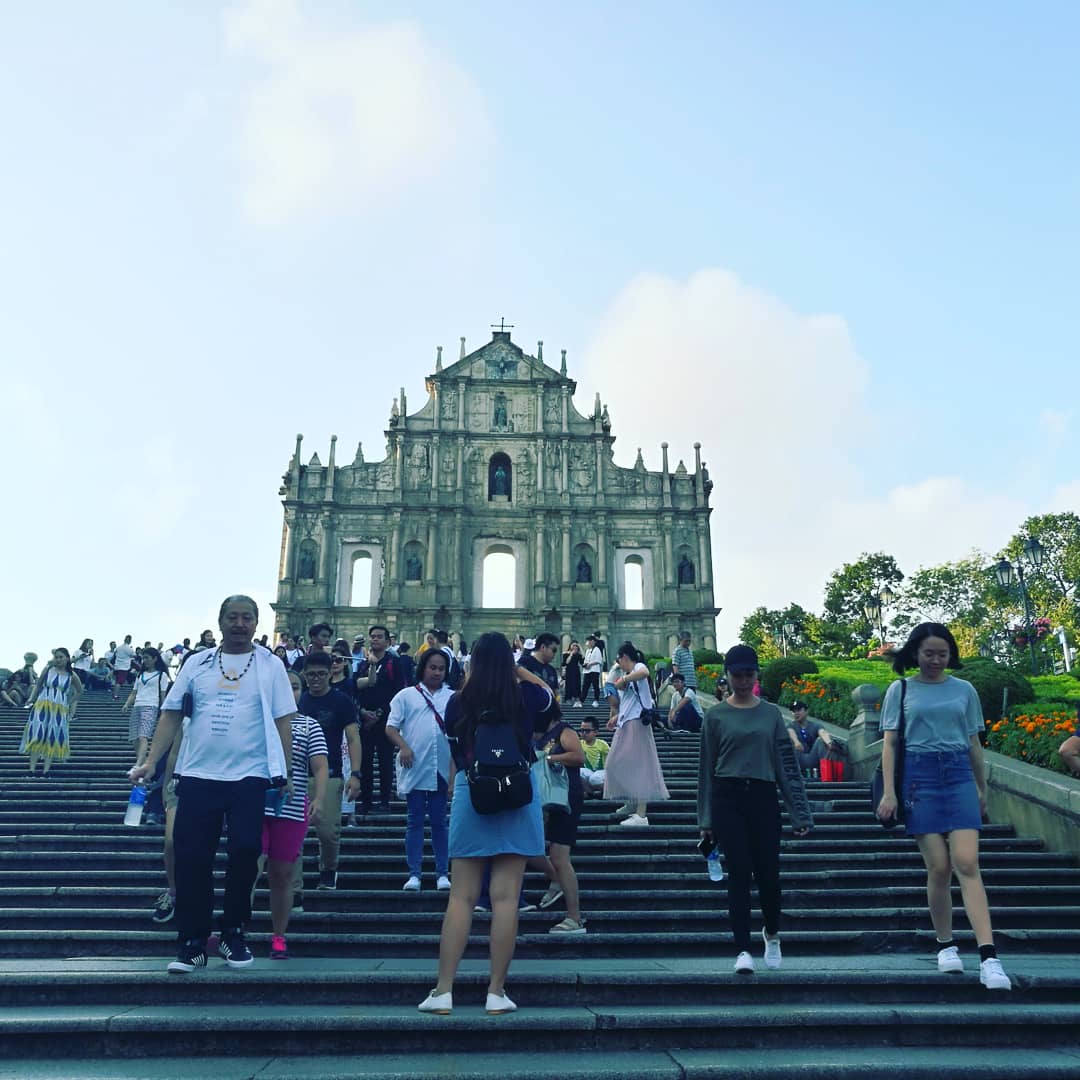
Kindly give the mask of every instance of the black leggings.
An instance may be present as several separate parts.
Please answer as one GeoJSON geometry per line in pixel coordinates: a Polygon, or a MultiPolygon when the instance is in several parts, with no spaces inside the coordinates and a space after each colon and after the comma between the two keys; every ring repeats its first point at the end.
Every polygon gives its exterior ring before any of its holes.
{"type": "Polygon", "coordinates": [[[588,672],[584,674],[581,695],[582,702],[585,702],[588,697],[591,688],[594,696],[594,702],[599,702],[601,698],[600,685],[600,672],[588,672]]]}
{"type": "Polygon", "coordinates": [[[727,778],[713,778],[711,791],[713,836],[724,855],[730,919],[736,952],[750,951],[750,888],[752,875],[756,883],[766,931],[771,937],[779,931],[781,904],[779,865],[781,823],[776,784],[769,781],[727,778]]]}

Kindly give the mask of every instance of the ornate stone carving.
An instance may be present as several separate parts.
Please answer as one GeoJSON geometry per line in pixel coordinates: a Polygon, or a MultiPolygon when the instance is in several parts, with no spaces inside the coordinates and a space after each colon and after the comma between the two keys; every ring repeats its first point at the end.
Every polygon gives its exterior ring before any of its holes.
{"type": "Polygon", "coordinates": [[[447,389],[442,392],[441,417],[445,420],[452,420],[456,418],[457,414],[457,391],[453,389],[447,389]]]}

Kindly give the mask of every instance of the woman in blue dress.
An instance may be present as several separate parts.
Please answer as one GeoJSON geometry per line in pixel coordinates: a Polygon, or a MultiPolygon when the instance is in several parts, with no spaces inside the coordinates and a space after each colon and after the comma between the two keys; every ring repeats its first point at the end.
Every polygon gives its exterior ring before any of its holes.
{"type": "Polygon", "coordinates": [[[509,641],[499,633],[486,633],[474,643],[468,679],[447,704],[445,721],[457,768],[457,790],[451,808],[449,851],[452,860],[451,891],[441,931],[438,984],[418,1007],[421,1011],[442,1014],[451,1012],[453,982],[470,933],[474,909],[481,892],[485,869],[490,865],[490,972],[486,1005],[488,1014],[510,1013],[517,1007],[506,994],[505,979],[514,951],[518,925],[519,896],[527,858],[544,854],[543,816],[534,781],[532,801],[522,807],[485,814],[477,813],[472,804],[467,779],[461,777],[473,759],[477,724],[512,717],[517,727],[518,741],[531,765],[535,758],[531,746],[537,717],[556,707],[552,693],[544,684],[520,681],[509,641]]]}

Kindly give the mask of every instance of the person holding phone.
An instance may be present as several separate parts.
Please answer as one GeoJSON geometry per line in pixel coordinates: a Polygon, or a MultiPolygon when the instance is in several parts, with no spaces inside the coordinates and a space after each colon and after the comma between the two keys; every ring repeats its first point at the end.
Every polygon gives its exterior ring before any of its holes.
{"type": "Polygon", "coordinates": [[[782,959],[779,935],[781,912],[780,857],[781,821],[777,790],[779,786],[797,837],[806,837],[814,824],[798,764],[779,708],[753,694],[759,667],[757,653],[746,644],[733,645],[724,659],[732,694],[708,710],[702,725],[698,794],[698,820],[703,846],[714,843],[723,851],[726,871],[729,913],[737,956],[733,970],[738,974],[753,974],[755,962],[751,953],[751,878],[755,880],[764,921],[764,962],[769,969],[780,968],[782,959]]]}

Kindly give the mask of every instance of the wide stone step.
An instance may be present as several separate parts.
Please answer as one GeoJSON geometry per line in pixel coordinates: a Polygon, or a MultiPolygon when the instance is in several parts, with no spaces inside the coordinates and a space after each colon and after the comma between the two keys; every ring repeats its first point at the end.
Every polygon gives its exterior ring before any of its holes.
{"type": "Polygon", "coordinates": [[[529,1008],[505,1016],[487,1017],[481,1006],[464,1000],[450,1017],[430,1016],[395,1005],[341,1005],[329,1012],[325,1006],[295,1002],[284,1005],[140,1006],[120,1009],[107,1005],[0,1008],[0,1054],[14,1058],[31,1052],[55,1057],[154,1056],[171,1053],[177,1044],[197,1042],[202,1054],[290,1054],[377,1053],[475,1053],[479,1042],[486,1052],[547,1053],[557,1032],[558,1048],[586,1053],[681,1048],[823,1049],[849,1045],[854,1036],[863,1044],[901,1046],[913,1042],[978,1048],[982,1052],[1050,1043],[1068,1046],[1080,1016],[1080,1004],[1022,1003],[1008,1000],[958,1003],[944,1009],[939,1003],[907,1003],[902,1008],[858,1003],[801,1005],[771,1004],[654,1007],[635,1005],[556,1006],[529,1008]]]}
{"type": "MultiPolygon", "coordinates": [[[[567,939],[544,932],[557,919],[549,917],[548,924],[537,923],[537,932],[520,933],[515,955],[519,958],[689,958],[711,955],[731,958],[731,934],[725,931],[608,932],[567,939]]],[[[95,930],[66,928],[51,930],[0,930],[0,955],[12,958],[129,957],[157,956],[168,958],[175,946],[175,930],[95,930]]],[[[784,931],[785,949],[795,956],[862,955],[877,953],[930,953],[934,934],[919,927],[889,929],[876,920],[867,926],[836,930],[784,931]]],[[[395,934],[378,932],[355,933],[338,930],[332,933],[309,933],[289,929],[289,948],[296,956],[379,958],[392,957],[433,958],[438,952],[438,920],[432,920],[430,933],[395,934]]],[[[1080,930],[1068,929],[1003,929],[994,935],[1002,954],[1038,953],[1059,948],[1063,954],[1080,949],[1080,930]]],[[[487,956],[488,940],[480,919],[476,919],[466,956],[487,956]]],[[[255,929],[250,939],[262,956],[268,955],[270,936],[255,929]]],[[[960,928],[955,935],[958,941],[969,942],[971,934],[960,928]]]]}
{"type": "MultiPolygon", "coordinates": [[[[508,1076],[536,1080],[838,1080],[880,1080],[882,1074],[919,1080],[1075,1080],[1080,1054],[1068,1046],[1004,1052],[990,1058],[975,1051],[947,1046],[915,1046],[829,1047],[827,1053],[787,1049],[671,1049],[652,1051],[607,1050],[601,1055],[548,1049],[542,1055],[527,1052],[358,1054],[204,1057],[156,1057],[153,1062],[154,1080],[189,1080],[211,1077],[215,1080],[432,1080],[505,1080],[508,1076]]],[[[70,1063],[63,1060],[13,1059],[0,1064],[0,1076],[26,1080],[71,1080],[70,1063]]],[[[146,1075],[137,1060],[104,1059],[79,1062],[80,1080],[129,1080],[146,1075]]]]}
{"type": "MultiPolygon", "coordinates": [[[[512,990],[525,1008],[558,1005],[626,1004],[630,993],[636,1003],[663,1007],[674,1004],[710,1005],[791,1002],[801,1004],[851,1001],[878,1003],[937,1002],[945,1007],[960,1002],[986,1003],[988,997],[977,978],[977,963],[973,950],[966,955],[967,970],[963,976],[943,976],[936,972],[932,952],[919,956],[788,958],[780,971],[759,970],[752,979],[732,975],[729,956],[681,961],[517,960],[512,969],[512,990]]],[[[394,957],[383,960],[308,959],[295,957],[284,963],[259,960],[250,968],[237,973],[215,958],[191,979],[168,975],[162,959],[39,961],[32,965],[11,961],[0,963],[0,1005],[67,1005],[89,1000],[117,1005],[289,1004],[302,1000],[307,1004],[397,1005],[411,1010],[430,990],[435,960],[394,957]]],[[[1009,971],[1013,981],[1012,1002],[1080,1003],[1080,977],[1061,970],[1057,956],[1009,957],[1009,971]]],[[[487,976],[478,962],[466,961],[455,985],[461,1003],[479,1001],[487,976]]]]}

